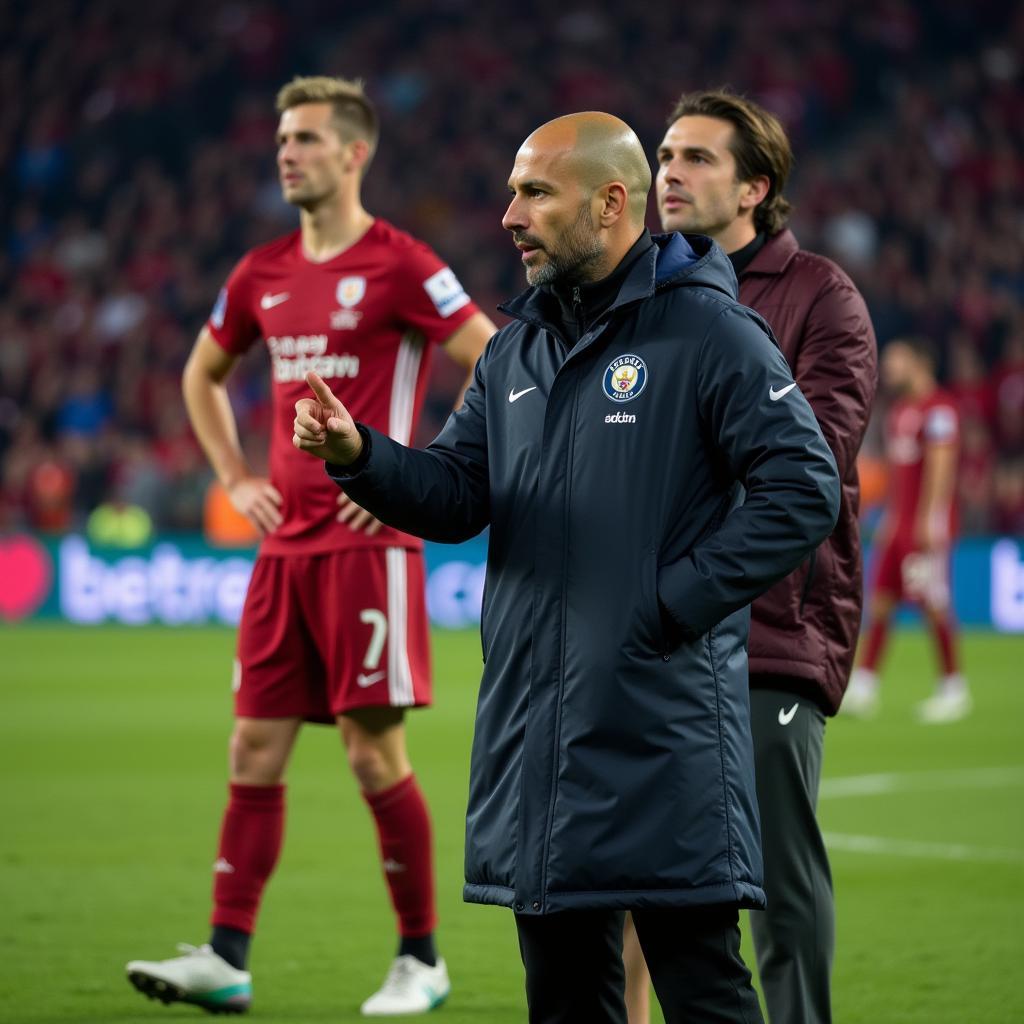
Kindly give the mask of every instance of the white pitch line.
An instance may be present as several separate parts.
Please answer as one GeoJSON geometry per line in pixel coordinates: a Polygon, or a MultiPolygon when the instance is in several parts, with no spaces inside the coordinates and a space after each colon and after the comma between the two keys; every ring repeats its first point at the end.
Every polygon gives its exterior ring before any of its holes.
{"type": "Polygon", "coordinates": [[[1008,786],[1024,785],[1024,766],[1004,766],[969,770],[870,774],[821,779],[819,796],[823,799],[878,795],[901,792],[940,791],[956,789],[994,788],[1008,786]]]}
{"type": "Polygon", "coordinates": [[[826,832],[823,837],[829,849],[857,853],[891,855],[915,858],[936,859],[952,861],[980,861],[1018,864],[1024,862],[1024,849],[978,847],[962,844],[893,839],[884,837],[844,834],[826,832]]]}

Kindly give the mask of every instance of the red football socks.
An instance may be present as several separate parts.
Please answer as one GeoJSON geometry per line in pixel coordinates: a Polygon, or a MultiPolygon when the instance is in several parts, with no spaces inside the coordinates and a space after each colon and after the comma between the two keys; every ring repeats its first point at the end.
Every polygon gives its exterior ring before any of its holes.
{"type": "Polygon", "coordinates": [[[939,660],[943,676],[953,675],[959,673],[959,666],[956,648],[956,638],[953,624],[947,617],[932,619],[932,627],[939,655],[939,660]]]}
{"type": "Polygon", "coordinates": [[[436,927],[431,825],[427,805],[413,775],[378,793],[362,793],[376,821],[382,864],[394,908],[398,916],[400,936],[413,938],[429,935],[436,927]]]}
{"type": "Polygon", "coordinates": [[[229,801],[223,820],[217,859],[214,868],[212,925],[229,927],[251,934],[265,885],[276,865],[282,845],[284,818],[284,785],[259,786],[231,783],[229,801]]]}
{"type": "Polygon", "coordinates": [[[864,656],[860,663],[861,667],[872,672],[877,671],[877,666],[888,635],[889,625],[888,618],[874,620],[869,627],[864,656]]]}

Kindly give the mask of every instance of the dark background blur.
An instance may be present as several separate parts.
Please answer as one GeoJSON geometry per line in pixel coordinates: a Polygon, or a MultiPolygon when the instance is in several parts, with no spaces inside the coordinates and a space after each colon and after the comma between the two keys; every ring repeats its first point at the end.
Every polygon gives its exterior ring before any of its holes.
{"type": "MultiPolygon", "coordinates": [[[[297,215],[280,201],[274,166],[274,94],[294,73],[362,76],[381,113],[383,136],[363,194],[368,208],[432,244],[486,310],[523,287],[518,258],[500,226],[509,169],[520,142],[537,124],[570,110],[603,109],[627,119],[652,155],[680,91],[730,84],[779,114],[790,133],[798,162],[788,192],[796,207],[791,225],[803,245],[833,257],[852,275],[868,300],[880,344],[906,332],[925,333],[941,348],[943,377],[965,414],[960,503],[967,533],[1024,532],[1024,5],[988,0],[778,0],[771,4],[548,4],[527,0],[491,8],[465,0],[244,3],[171,0],[3,3],[0,57],[0,166],[5,180],[0,259],[0,527],[60,532],[81,526],[95,506],[112,499],[145,507],[159,530],[199,530],[210,476],[185,419],[178,382],[185,359],[227,273],[244,250],[294,228],[297,215]]],[[[262,350],[244,361],[231,386],[236,413],[256,466],[265,443],[269,376],[262,350]]],[[[460,375],[442,364],[437,370],[420,439],[429,439],[447,412],[460,375]]],[[[869,438],[864,466],[869,503],[884,487],[876,427],[869,438]]]]}

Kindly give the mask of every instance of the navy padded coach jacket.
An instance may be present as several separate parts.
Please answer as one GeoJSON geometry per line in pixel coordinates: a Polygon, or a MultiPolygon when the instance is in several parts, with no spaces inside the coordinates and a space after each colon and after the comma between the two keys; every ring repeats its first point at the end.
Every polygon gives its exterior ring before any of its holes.
{"type": "Polygon", "coordinates": [[[736,280],[729,260],[708,238],[663,235],[633,264],[613,304],[570,350],[541,312],[548,307],[534,288],[504,308],[516,320],[496,333],[482,356],[464,403],[426,451],[412,451],[365,427],[368,455],[356,474],[327,467],[351,497],[389,525],[429,539],[455,542],[491,526],[482,628],[484,665],[472,755],[466,841],[466,900],[508,906],[528,915],[580,908],[669,907],[721,903],[757,908],[765,904],[749,722],[746,650],[750,600],[791,571],[833,529],[839,504],[836,464],[764,321],[736,301],[736,280]]]}

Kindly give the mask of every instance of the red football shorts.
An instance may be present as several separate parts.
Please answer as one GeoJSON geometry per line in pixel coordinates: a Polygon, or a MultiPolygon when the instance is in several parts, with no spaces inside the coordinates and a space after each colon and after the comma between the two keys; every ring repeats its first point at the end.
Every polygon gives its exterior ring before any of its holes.
{"type": "Polygon", "coordinates": [[[317,555],[258,557],[247,593],[239,630],[234,682],[236,716],[260,718],[299,717],[312,721],[332,722],[337,715],[359,707],[428,705],[432,697],[423,553],[399,548],[369,548],[317,555]]]}
{"type": "Polygon", "coordinates": [[[879,555],[875,570],[874,590],[890,594],[898,600],[913,601],[939,610],[948,607],[950,599],[950,553],[948,549],[926,552],[916,547],[912,538],[894,535],[886,542],[879,555]]]}

